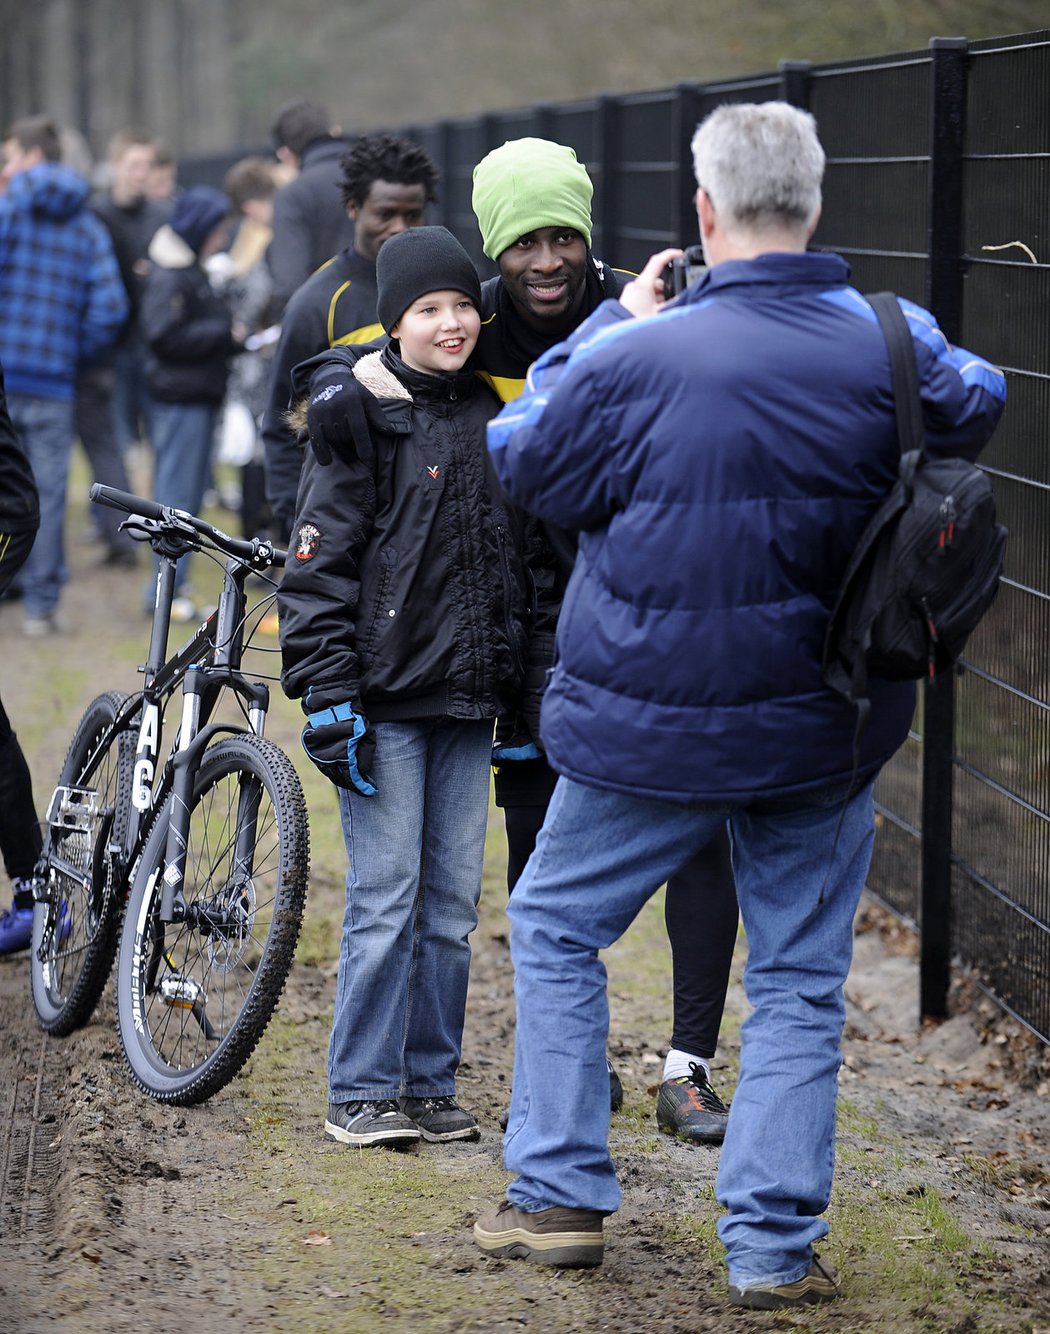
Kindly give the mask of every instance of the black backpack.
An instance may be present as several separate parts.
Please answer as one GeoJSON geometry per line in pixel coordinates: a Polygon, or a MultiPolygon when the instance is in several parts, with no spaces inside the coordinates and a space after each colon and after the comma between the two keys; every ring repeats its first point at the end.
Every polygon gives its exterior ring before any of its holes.
{"type": "Polygon", "coordinates": [[[953,665],[998,591],[1007,533],[997,520],[990,478],[973,463],[957,458],[930,458],[926,455],[914,349],[908,325],[894,293],[884,292],[868,296],[889,345],[901,454],[898,480],[860,537],[839,589],[826,634],[823,662],[824,681],[852,702],[866,704],[868,676],[898,681],[931,677],[953,665]]]}

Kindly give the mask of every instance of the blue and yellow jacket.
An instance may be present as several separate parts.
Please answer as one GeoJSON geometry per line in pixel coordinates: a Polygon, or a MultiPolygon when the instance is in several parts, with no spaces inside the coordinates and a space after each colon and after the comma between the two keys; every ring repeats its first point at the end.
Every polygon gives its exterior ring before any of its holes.
{"type": "Polygon", "coordinates": [[[320,267],[294,294],[281,315],[281,337],[275,350],[270,375],[268,403],[263,417],[262,434],[265,456],[267,498],[282,527],[289,531],[294,513],[303,453],[295,434],[285,420],[292,393],[292,370],[298,365],[328,348],[369,343],[386,336],[376,317],[377,289],[374,262],[364,258],[351,248],[343,250],[320,267]]]}

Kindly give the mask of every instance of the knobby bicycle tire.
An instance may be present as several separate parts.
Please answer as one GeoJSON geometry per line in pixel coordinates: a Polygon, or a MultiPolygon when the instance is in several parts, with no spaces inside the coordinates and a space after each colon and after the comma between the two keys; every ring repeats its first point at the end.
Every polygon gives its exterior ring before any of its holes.
{"type": "Polygon", "coordinates": [[[115,691],[100,695],[89,704],[73,735],[57,785],[68,792],[55,821],[46,828],[42,861],[46,869],[46,898],[34,904],[31,962],[32,997],[41,1028],[62,1037],[86,1022],[96,1007],[112,967],[126,883],[116,883],[118,863],[109,848],[122,846],[129,821],[135,744],[133,730],[125,729],[106,738],[129,695],[115,691]]]}
{"type": "Polygon", "coordinates": [[[143,1091],[159,1101],[183,1105],[202,1102],[227,1084],[242,1068],[261,1037],[283,989],[299,935],[308,879],[309,841],[307,809],[299,779],[288,757],[275,744],[247,733],[221,740],[207,749],[196,775],[190,812],[183,894],[188,908],[184,919],[163,926],[159,914],[171,798],[166,802],[147,841],[128,903],[120,942],[117,979],[118,1029],[130,1076],[143,1091]]]}

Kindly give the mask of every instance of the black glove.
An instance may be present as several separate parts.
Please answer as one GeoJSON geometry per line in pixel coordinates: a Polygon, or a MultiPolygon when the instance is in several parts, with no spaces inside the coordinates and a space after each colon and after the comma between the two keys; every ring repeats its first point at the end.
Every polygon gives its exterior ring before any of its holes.
{"type": "Polygon", "coordinates": [[[318,462],[323,466],[330,465],[334,453],[346,459],[354,454],[363,463],[370,466],[374,459],[372,429],[389,431],[390,425],[383,409],[376,397],[355,378],[351,367],[337,361],[330,361],[323,364],[310,378],[306,414],[308,436],[318,462]]]}
{"type": "Polygon", "coordinates": [[[546,633],[537,633],[532,636],[521,696],[520,715],[532,738],[541,749],[540,728],[541,706],[555,652],[555,635],[546,633]]]}
{"type": "MultiPolygon", "coordinates": [[[[348,790],[355,790],[365,796],[377,795],[378,790],[371,776],[374,764],[376,740],[374,731],[348,700],[332,706],[320,707],[308,713],[308,721],[301,734],[302,745],[307,755],[323,774],[338,787],[348,790]]],[[[310,691],[303,702],[305,709],[310,709],[310,691]]]]}
{"type": "Polygon", "coordinates": [[[319,462],[324,466],[331,462],[332,452],[346,454],[354,439],[353,418],[361,414],[360,394],[350,366],[329,362],[317,371],[310,379],[306,417],[309,438],[319,462]]]}

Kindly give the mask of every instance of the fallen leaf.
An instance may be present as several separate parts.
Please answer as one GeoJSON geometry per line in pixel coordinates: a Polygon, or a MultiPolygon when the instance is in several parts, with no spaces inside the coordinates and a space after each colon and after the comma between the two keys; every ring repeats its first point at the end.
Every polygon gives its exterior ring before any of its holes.
{"type": "Polygon", "coordinates": [[[318,1246],[332,1245],[332,1238],[327,1234],[321,1231],[310,1231],[303,1239],[303,1244],[318,1246]]]}

